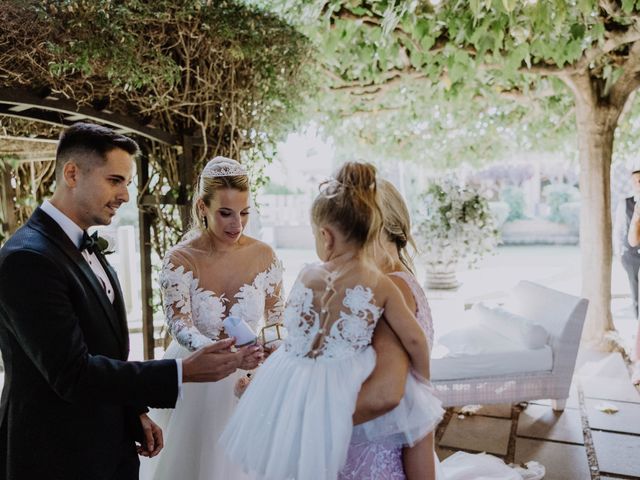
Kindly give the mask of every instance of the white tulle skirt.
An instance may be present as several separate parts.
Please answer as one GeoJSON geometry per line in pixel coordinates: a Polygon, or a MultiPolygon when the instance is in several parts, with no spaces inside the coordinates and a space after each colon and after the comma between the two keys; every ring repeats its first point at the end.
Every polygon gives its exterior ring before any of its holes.
{"type": "Polygon", "coordinates": [[[352,422],[357,396],[362,384],[375,366],[375,351],[371,347],[347,359],[336,360],[320,357],[316,359],[302,358],[286,352],[284,348],[277,349],[260,368],[246,391],[220,439],[220,444],[226,451],[229,458],[260,479],[275,480],[299,479],[310,480],[328,480],[337,478],[340,468],[344,465],[353,428],[352,422]]]}
{"type": "MultiPolygon", "coordinates": [[[[247,373],[239,369],[237,372],[218,382],[206,383],[187,383],[182,386],[182,394],[177,403],[175,409],[154,409],[148,415],[162,428],[164,436],[164,448],[158,456],[152,459],[141,457],[140,480],[147,480],[240,480],[253,478],[243,473],[242,468],[228,460],[217,441],[238,403],[234,393],[234,387],[238,379],[247,373]]],[[[191,353],[173,341],[163,358],[182,358],[191,353]]]]}
{"type": "Polygon", "coordinates": [[[443,416],[444,412],[441,401],[435,396],[433,387],[430,382],[420,380],[410,373],[407,378],[404,395],[400,403],[396,408],[384,415],[362,424],[354,427],[352,442],[356,443],[371,442],[381,442],[387,445],[412,446],[436,428],[443,416]]]}

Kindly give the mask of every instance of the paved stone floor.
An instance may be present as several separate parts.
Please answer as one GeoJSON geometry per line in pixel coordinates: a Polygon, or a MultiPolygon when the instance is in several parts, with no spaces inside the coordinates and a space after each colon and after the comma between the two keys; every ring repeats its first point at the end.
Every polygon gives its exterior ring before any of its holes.
{"type": "MultiPolygon", "coordinates": [[[[627,379],[599,375],[584,377],[576,375],[570,399],[564,412],[554,412],[548,401],[536,401],[514,405],[501,405],[485,406],[471,416],[460,415],[458,408],[449,409],[437,432],[436,440],[439,455],[442,460],[457,450],[471,452],[487,452],[502,458],[508,463],[524,463],[531,460],[539,461],[547,469],[545,479],[553,480],[613,478],[626,479],[640,479],[640,396],[627,379]],[[614,407],[618,409],[617,413],[610,414],[600,411],[605,407],[614,407]]],[[[617,358],[622,374],[627,372],[619,354],[617,358]]]]}

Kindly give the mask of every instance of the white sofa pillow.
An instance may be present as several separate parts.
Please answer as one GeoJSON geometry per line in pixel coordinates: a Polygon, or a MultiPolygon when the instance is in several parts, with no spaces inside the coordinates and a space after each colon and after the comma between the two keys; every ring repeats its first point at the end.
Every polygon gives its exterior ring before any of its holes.
{"type": "Polygon", "coordinates": [[[500,307],[490,308],[481,303],[477,303],[471,308],[479,324],[513,341],[521,344],[530,349],[536,349],[541,348],[547,343],[548,333],[544,327],[538,324],[532,322],[526,318],[506,310],[500,307]]]}
{"type": "Polygon", "coordinates": [[[507,339],[480,325],[468,325],[448,332],[438,338],[435,343],[431,355],[432,359],[481,355],[513,350],[513,344],[507,339]]]}

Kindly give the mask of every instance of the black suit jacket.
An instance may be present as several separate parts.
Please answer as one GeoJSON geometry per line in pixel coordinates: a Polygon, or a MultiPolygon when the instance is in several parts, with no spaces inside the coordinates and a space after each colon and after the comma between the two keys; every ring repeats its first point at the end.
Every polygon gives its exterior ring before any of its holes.
{"type": "Polygon", "coordinates": [[[37,209],[27,223],[10,238],[0,251],[0,345],[5,367],[5,382],[0,403],[0,479],[14,480],[49,479],[112,479],[120,463],[127,459],[136,462],[134,440],[141,432],[138,415],[148,407],[174,408],[177,397],[177,368],[174,360],[146,362],[126,362],[129,351],[128,332],[122,296],[115,273],[102,256],[98,254],[115,290],[116,298],[112,306],[97,278],[78,250],[58,224],[41,209],[37,209]]]}

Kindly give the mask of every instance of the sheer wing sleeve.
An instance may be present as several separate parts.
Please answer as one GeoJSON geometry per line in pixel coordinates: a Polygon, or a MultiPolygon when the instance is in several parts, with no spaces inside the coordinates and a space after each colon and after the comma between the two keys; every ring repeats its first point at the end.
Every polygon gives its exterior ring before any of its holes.
{"type": "Polygon", "coordinates": [[[284,312],[283,285],[282,287],[283,267],[281,261],[274,256],[273,262],[269,270],[265,299],[265,322],[267,326],[278,324],[282,324],[284,312]]]}
{"type": "Polygon", "coordinates": [[[193,271],[189,269],[188,263],[178,255],[169,251],[164,260],[160,280],[165,321],[172,337],[181,345],[187,349],[193,351],[210,344],[214,341],[202,333],[195,325],[193,321],[192,308],[191,287],[194,280],[193,271]]]}

